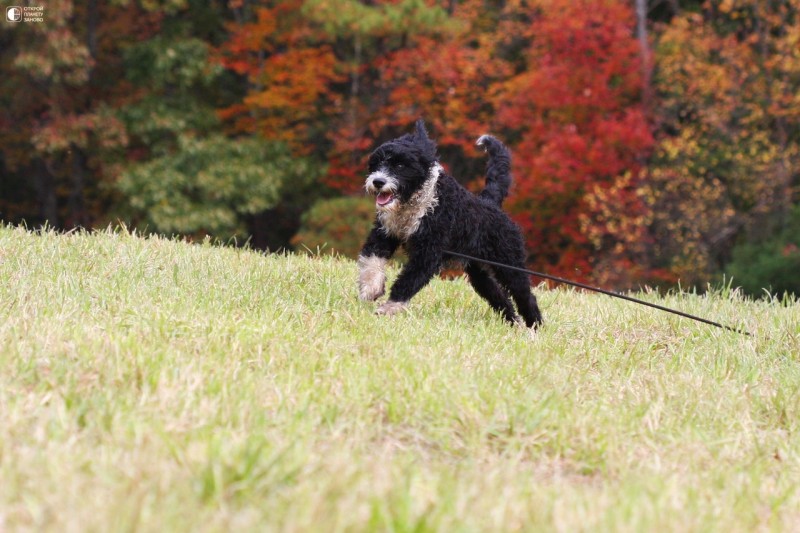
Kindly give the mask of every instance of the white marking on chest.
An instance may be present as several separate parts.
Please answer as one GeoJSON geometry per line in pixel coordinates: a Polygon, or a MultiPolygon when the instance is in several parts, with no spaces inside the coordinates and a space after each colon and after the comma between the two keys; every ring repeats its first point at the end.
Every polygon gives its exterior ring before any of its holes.
{"type": "Polygon", "coordinates": [[[437,162],[431,169],[428,177],[420,189],[413,194],[407,203],[402,204],[398,202],[390,208],[378,211],[378,217],[384,232],[388,235],[396,237],[406,242],[417,230],[424,216],[433,211],[438,204],[438,197],[436,193],[436,187],[439,176],[443,169],[437,162]]]}

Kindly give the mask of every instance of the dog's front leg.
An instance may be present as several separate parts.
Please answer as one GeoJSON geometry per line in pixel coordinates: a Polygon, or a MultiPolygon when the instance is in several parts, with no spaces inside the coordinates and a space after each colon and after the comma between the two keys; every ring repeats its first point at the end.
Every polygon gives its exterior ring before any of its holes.
{"type": "Polygon", "coordinates": [[[358,286],[359,298],[363,301],[373,301],[384,294],[386,277],[385,267],[390,257],[394,254],[400,243],[398,239],[386,235],[376,223],[360,252],[358,260],[359,273],[358,286]]]}
{"type": "Polygon", "coordinates": [[[391,289],[389,300],[380,306],[376,312],[380,315],[392,315],[402,311],[407,307],[408,301],[424,287],[440,269],[442,261],[442,253],[432,250],[425,253],[412,253],[408,263],[403,268],[391,289]]]}

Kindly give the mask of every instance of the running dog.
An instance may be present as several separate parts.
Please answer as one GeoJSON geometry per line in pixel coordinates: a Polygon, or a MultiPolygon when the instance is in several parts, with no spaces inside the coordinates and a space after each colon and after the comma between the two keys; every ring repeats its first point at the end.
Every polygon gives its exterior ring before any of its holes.
{"type": "MultiPolygon", "coordinates": [[[[420,118],[414,132],[382,144],[370,155],[365,189],[375,197],[377,216],[359,256],[358,294],[362,301],[374,301],[385,293],[385,265],[401,244],[407,250],[408,259],[390,290],[389,299],[377,308],[378,315],[392,315],[405,309],[410,299],[438,273],[447,256],[447,250],[522,268],[527,257],[520,229],[501,208],[511,184],[510,164],[511,156],[507,147],[492,135],[482,135],[477,142],[488,154],[485,188],[478,194],[471,193],[444,171],[438,159],[435,143],[428,136],[424,123],[420,118]]],[[[470,285],[511,324],[519,322],[511,298],[527,327],[538,327],[542,322],[542,316],[526,274],[507,269],[463,261],[470,285]]]]}

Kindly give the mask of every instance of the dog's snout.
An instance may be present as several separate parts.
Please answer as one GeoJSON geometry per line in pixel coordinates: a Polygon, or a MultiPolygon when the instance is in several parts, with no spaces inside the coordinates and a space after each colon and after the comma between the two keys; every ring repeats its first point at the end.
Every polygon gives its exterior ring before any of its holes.
{"type": "Polygon", "coordinates": [[[378,177],[372,179],[372,184],[375,188],[379,190],[380,189],[386,184],[386,180],[382,178],[378,177]]]}

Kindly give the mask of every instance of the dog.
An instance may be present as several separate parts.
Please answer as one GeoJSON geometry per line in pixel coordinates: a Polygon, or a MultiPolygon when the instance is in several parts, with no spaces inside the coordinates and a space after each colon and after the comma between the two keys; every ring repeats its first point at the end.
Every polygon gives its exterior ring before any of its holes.
{"type": "MultiPolygon", "coordinates": [[[[491,135],[482,135],[476,143],[488,153],[485,188],[478,194],[471,193],[445,172],[439,161],[435,142],[429,138],[424,122],[421,118],[416,122],[415,131],[382,144],[369,157],[365,190],[375,197],[376,213],[374,224],[359,254],[358,296],[363,301],[374,301],[384,294],[386,278],[385,269],[387,262],[402,244],[409,257],[391,288],[388,300],[377,308],[377,315],[392,315],[404,310],[410,301],[441,269],[447,250],[522,268],[527,257],[520,229],[500,207],[508,193],[512,178],[510,173],[511,153],[504,144],[491,135]]],[[[542,324],[542,316],[526,274],[503,268],[486,266],[465,260],[463,265],[470,284],[505,320],[513,324],[519,321],[511,302],[513,300],[526,326],[535,328],[542,324]]]]}

